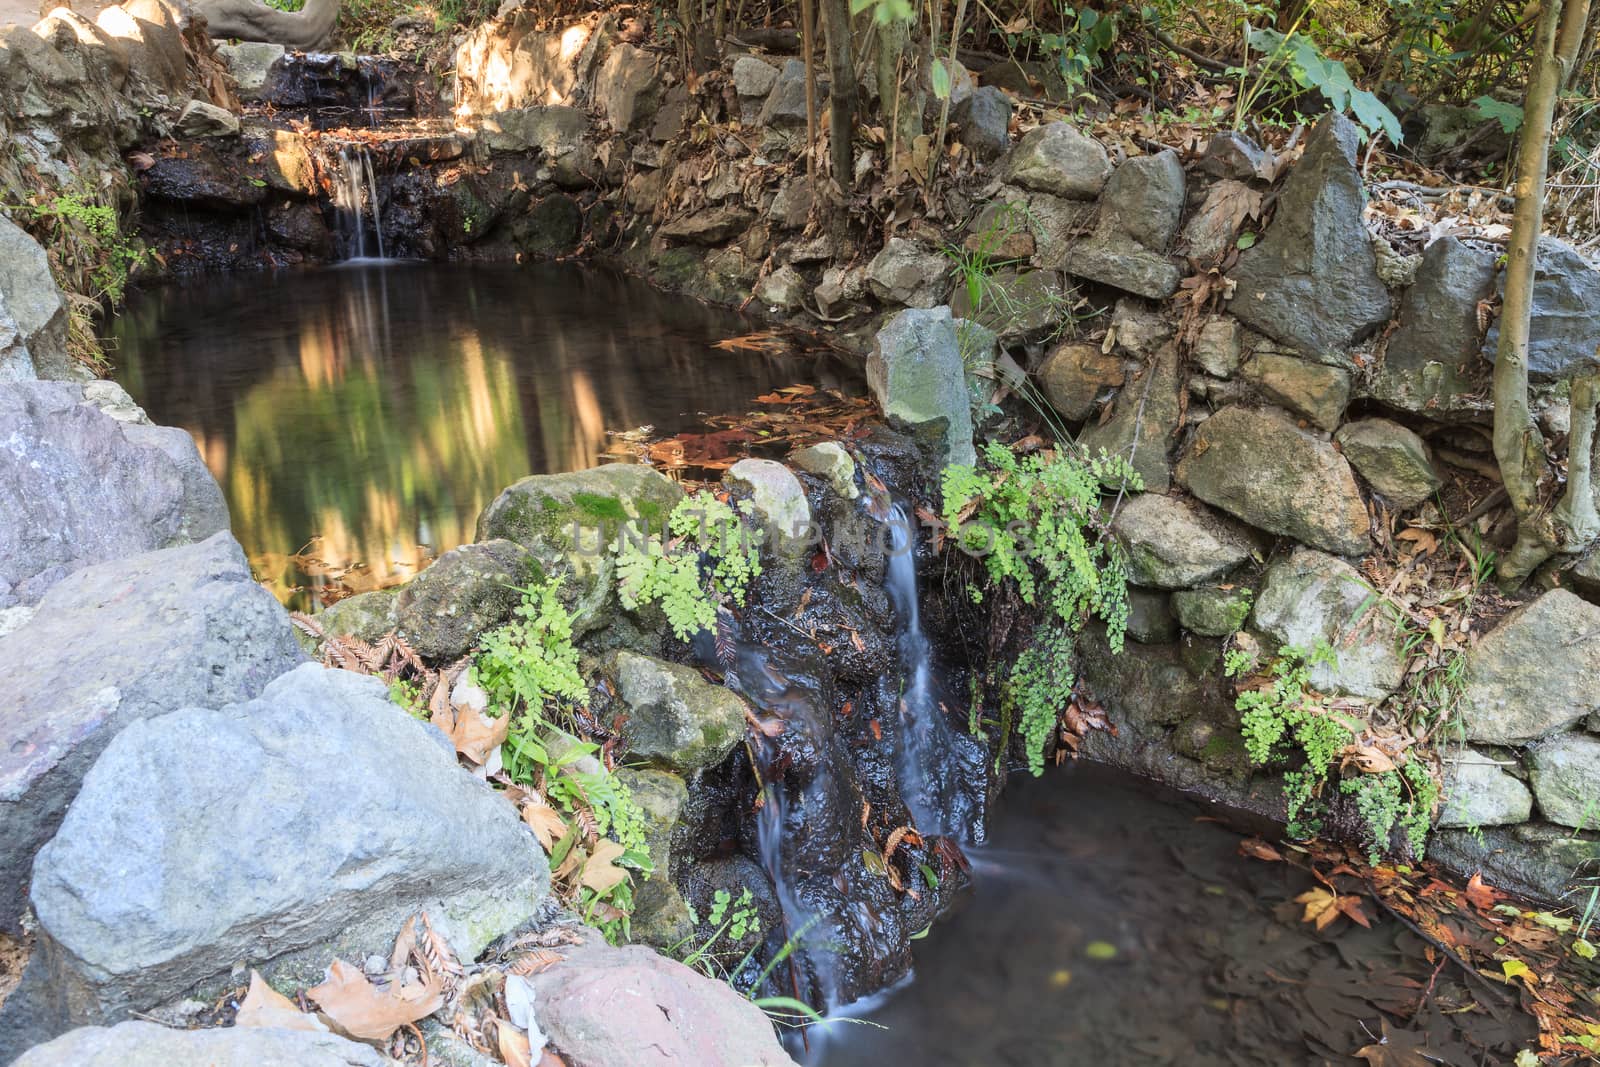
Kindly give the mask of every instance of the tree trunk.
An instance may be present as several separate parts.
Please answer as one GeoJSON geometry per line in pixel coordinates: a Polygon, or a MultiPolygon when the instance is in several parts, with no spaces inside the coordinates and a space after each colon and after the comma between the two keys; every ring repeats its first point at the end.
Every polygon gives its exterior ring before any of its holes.
{"type": "Polygon", "coordinates": [[[1546,0],[1537,31],[1524,112],[1516,180],[1514,218],[1507,258],[1505,291],[1493,379],[1495,454],[1518,525],[1516,546],[1501,558],[1499,571],[1502,584],[1518,585],[1554,552],[1566,546],[1566,537],[1540,499],[1540,484],[1548,463],[1545,443],[1531,415],[1528,400],[1528,353],[1537,248],[1541,228],[1552,123],[1557,96],[1580,46],[1590,0],[1546,0]]]}
{"type": "Polygon", "coordinates": [[[801,0],[801,32],[807,124],[806,161],[808,183],[814,203],[818,195],[816,158],[817,120],[814,61],[815,51],[814,33],[815,19],[815,0],[801,0]]]}
{"type": "Polygon", "coordinates": [[[852,145],[858,105],[851,34],[850,0],[823,0],[827,56],[830,75],[830,150],[833,178],[847,194],[853,186],[853,160],[852,145]]]}

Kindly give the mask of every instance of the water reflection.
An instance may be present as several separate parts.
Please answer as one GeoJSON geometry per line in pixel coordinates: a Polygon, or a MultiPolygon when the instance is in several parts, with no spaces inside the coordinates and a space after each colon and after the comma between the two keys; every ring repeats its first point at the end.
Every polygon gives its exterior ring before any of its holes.
{"type": "Polygon", "coordinates": [[[228,497],[234,529],[264,579],[295,606],[316,606],[330,576],[305,556],[364,565],[343,579],[357,590],[402,581],[433,555],[471,539],[477,514],[496,491],[528,473],[574,470],[599,463],[614,431],[649,425],[666,434],[692,429],[699,414],[742,411],[756,394],[797,381],[832,382],[839,371],[821,356],[718,350],[711,343],[754,329],[742,317],[657,291],[618,274],[549,263],[521,269],[417,264],[199,280],[143,293],[116,323],[116,359],[123,384],[156,421],[188,428],[228,497]]]}

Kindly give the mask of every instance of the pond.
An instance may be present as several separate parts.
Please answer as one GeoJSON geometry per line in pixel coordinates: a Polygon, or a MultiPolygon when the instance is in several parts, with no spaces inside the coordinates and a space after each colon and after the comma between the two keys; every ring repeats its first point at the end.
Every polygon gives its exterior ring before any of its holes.
{"type": "Polygon", "coordinates": [[[1038,778],[1013,778],[1001,803],[988,846],[972,851],[976,889],[961,911],[917,943],[915,974],[906,985],[846,1014],[872,1025],[831,1024],[813,1040],[809,1063],[818,1067],[1122,1067],[1280,1067],[1362,1063],[1352,1054],[1391,1033],[1416,1034],[1426,1043],[1428,1059],[1381,1059],[1391,1064],[1506,1064],[1533,1039],[1533,1023],[1510,1005],[1496,1005],[1485,1014],[1459,1012],[1485,995],[1464,989],[1450,964],[1437,974],[1424,941],[1382,913],[1370,914],[1371,930],[1342,919],[1319,934],[1294,898],[1314,887],[1309,875],[1282,862],[1264,862],[1239,855],[1241,836],[1192,804],[1105,768],[1073,763],[1038,778]]]}
{"type": "Polygon", "coordinates": [[[189,429],[228,500],[234,530],[261,578],[295,608],[320,607],[327,588],[354,593],[403,581],[435,555],[472,539],[478,511],[502,488],[528,474],[570,471],[601,463],[623,432],[646,426],[667,435],[698,428],[701,413],[743,412],[758,394],[797,382],[842,385],[852,377],[826,354],[769,346],[714,346],[758,329],[748,319],[601,269],[549,263],[519,268],[416,263],[196,279],[137,294],[116,322],[112,354],[119,380],[155,421],[189,429]]]}

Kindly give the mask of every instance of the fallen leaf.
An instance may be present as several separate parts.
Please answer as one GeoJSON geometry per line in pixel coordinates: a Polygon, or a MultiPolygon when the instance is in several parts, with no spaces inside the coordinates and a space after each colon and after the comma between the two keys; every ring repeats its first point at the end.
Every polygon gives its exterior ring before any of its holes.
{"type": "Polygon", "coordinates": [[[1382,1038],[1378,1043],[1367,1045],[1355,1053],[1356,1058],[1365,1059],[1371,1067],[1435,1067],[1434,1062],[1425,1055],[1426,1043],[1422,1035],[1402,1030],[1391,1030],[1387,1019],[1381,1020],[1382,1038]]]}
{"type": "Polygon", "coordinates": [[[502,1060],[510,1067],[532,1067],[530,1042],[527,1035],[503,1020],[498,1022],[496,1028],[498,1049],[502,1060]]]}
{"type": "Polygon", "coordinates": [[[503,715],[492,719],[485,712],[471,706],[459,705],[455,709],[455,718],[448,735],[459,753],[473,763],[481,766],[488,762],[490,754],[507,739],[510,723],[510,715],[503,715]]]}
{"type": "Polygon", "coordinates": [[[437,977],[428,975],[425,981],[383,991],[374,986],[359,969],[336,958],[328,969],[328,979],[306,993],[320,1008],[336,1029],[357,1040],[384,1041],[397,1029],[426,1017],[443,1006],[444,998],[437,977]]]}
{"type": "Polygon", "coordinates": [[[249,991],[237,1010],[234,1026],[250,1028],[269,1028],[327,1032],[328,1028],[314,1015],[301,1011],[291,1000],[268,985],[256,971],[252,970],[249,991]]]}
{"type": "Polygon", "coordinates": [[[1238,850],[1241,855],[1265,861],[1283,861],[1283,855],[1260,838],[1253,837],[1242,840],[1239,844],[1238,850]]]}
{"type": "Polygon", "coordinates": [[[585,863],[580,881],[582,885],[603,896],[629,876],[626,869],[616,865],[614,861],[624,853],[624,846],[608,839],[601,839],[595,846],[593,852],[585,863]]]}
{"type": "Polygon", "coordinates": [[[1481,872],[1475,872],[1468,881],[1464,891],[1466,898],[1479,909],[1490,910],[1504,895],[1483,882],[1481,872]]]}
{"type": "Polygon", "coordinates": [[[548,854],[553,850],[556,842],[570,830],[559,812],[545,804],[533,800],[522,808],[522,818],[535,834],[548,854]]]}
{"type": "Polygon", "coordinates": [[[1511,958],[1502,961],[1502,971],[1507,980],[1520,979],[1530,988],[1539,981],[1539,976],[1531,970],[1525,962],[1515,958],[1511,958]]]}

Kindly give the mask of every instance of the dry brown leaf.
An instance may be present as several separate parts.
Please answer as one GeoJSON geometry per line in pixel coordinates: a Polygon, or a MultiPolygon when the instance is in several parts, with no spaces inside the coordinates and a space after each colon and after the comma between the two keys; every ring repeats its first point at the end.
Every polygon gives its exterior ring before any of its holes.
{"type": "Polygon", "coordinates": [[[315,1016],[301,1011],[293,1002],[266,983],[256,971],[252,970],[249,989],[236,1014],[235,1025],[248,1028],[269,1028],[327,1032],[328,1028],[315,1016]]]}
{"type": "Polygon", "coordinates": [[[613,862],[625,852],[621,845],[608,839],[603,839],[596,843],[592,854],[584,865],[581,881],[582,885],[603,896],[628,877],[628,871],[613,862]]]}
{"type": "Polygon", "coordinates": [[[498,1049],[501,1059],[510,1067],[532,1067],[530,1040],[525,1033],[504,1020],[497,1020],[496,1028],[498,1049]]]}
{"type": "Polygon", "coordinates": [[[510,721],[509,715],[492,718],[476,708],[459,704],[455,709],[455,719],[447,733],[459,753],[475,764],[480,766],[487,763],[491,752],[502,744],[508,736],[510,721]]]}
{"type": "Polygon", "coordinates": [[[569,828],[559,812],[543,803],[535,801],[525,805],[522,810],[522,819],[533,831],[547,853],[552,852],[556,843],[569,832],[569,828]]]}
{"type": "Polygon", "coordinates": [[[306,992],[337,1029],[357,1040],[386,1041],[398,1028],[426,1017],[442,1007],[444,1000],[437,976],[428,975],[425,981],[383,991],[374,986],[358,968],[336,958],[328,970],[329,979],[306,992]]]}

